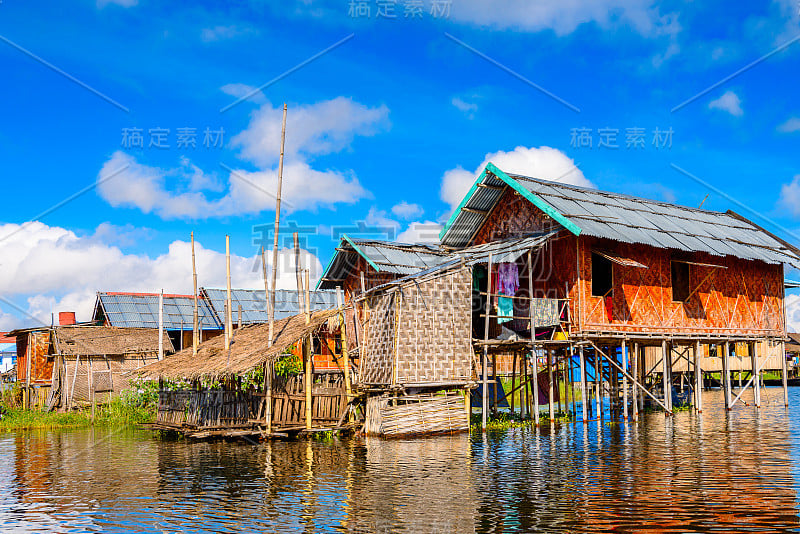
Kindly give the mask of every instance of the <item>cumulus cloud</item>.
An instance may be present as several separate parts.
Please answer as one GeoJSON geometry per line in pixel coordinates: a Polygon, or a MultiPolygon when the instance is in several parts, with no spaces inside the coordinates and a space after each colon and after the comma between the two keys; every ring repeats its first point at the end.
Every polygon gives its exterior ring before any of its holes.
{"type": "Polygon", "coordinates": [[[784,133],[791,133],[795,132],[800,131],[800,118],[792,117],[777,127],[777,131],[784,133]]]}
{"type": "Polygon", "coordinates": [[[392,213],[401,219],[408,220],[421,216],[424,211],[420,205],[403,201],[402,201],[391,208],[392,213]]]}
{"type": "Polygon", "coordinates": [[[743,111],[741,107],[741,101],[738,95],[732,91],[729,90],[717,99],[711,101],[708,105],[708,109],[717,109],[728,113],[733,116],[739,117],[743,115],[743,111]]]}
{"type": "Polygon", "coordinates": [[[594,23],[603,28],[626,25],[631,27],[642,35],[651,36],[663,33],[663,27],[670,21],[665,21],[658,11],[653,0],[547,0],[532,1],[528,0],[500,0],[493,2],[486,2],[482,0],[462,0],[452,9],[451,20],[469,23],[485,27],[531,31],[552,30],[559,35],[569,34],[582,24],[594,23]]]}
{"type": "Polygon", "coordinates": [[[787,294],[785,298],[785,306],[787,327],[787,331],[792,332],[800,332],[800,295],[792,294],[787,294]]]}
{"type": "Polygon", "coordinates": [[[473,102],[469,102],[464,99],[460,97],[456,96],[451,99],[451,104],[457,109],[466,115],[470,120],[474,118],[476,113],[478,109],[478,105],[473,102]]]}
{"type": "Polygon", "coordinates": [[[439,236],[443,226],[435,221],[417,221],[410,224],[408,228],[399,234],[397,238],[397,242],[419,244],[436,245],[440,243],[439,236]]]}
{"type": "Polygon", "coordinates": [[[221,25],[202,29],[201,34],[201,39],[205,42],[211,42],[234,38],[251,33],[253,33],[253,29],[245,27],[245,28],[235,25],[229,25],[225,26],[221,25]]]}
{"type": "MultiPolygon", "coordinates": [[[[115,151],[103,165],[98,176],[98,194],[112,206],[136,208],[145,213],[153,213],[164,219],[203,218],[257,213],[275,208],[282,110],[266,103],[252,113],[248,127],[232,139],[232,145],[239,149],[241,157],[255,164],[259,170],[231,169],[224,184],[215,174],[207,174],[185,157],[181,157],[177,167],[165,168],[150,166],[140,162],[133,156],[121,151],[115,151]]],[[[288,119],[282,200],[287,211],[306,209],[310,210],[339,203],[352,203],[370,196],[352,171],[312,168],[312,157],[345,150],[357,135],[372,135],[388,126],[388,109],[384,106],[371,108],[342,97],[312,105],[293,107],[288,119]]],[[[240,85],[223,86],[223,91],[232,95],[246,95],[252,88],[240,85]]]]}
{"type": "Polygon", "coordinates": [[[454,208],[458,205],[487,164],[491,162],[505,172],[519,174],[541,179],[554,181],[587,187],[594,187],[594,184],[584,177],[583,173],[576,167],[573,160],[557,149],[549,147],[529,147],[520,146],[509,152],[501,151],[487,154],[483,162],[472,172],[466,170],[459,166],[444,172],[440,194],[441,199],[454,208]]]}
{"type": "Polygon", "coordinates": [[[258,104],[264,104],[267,102],[266,95],[256,87],[245,84],[237,83],[225,84],[220,89],[222,92],[238,99],[247,96],[248,100],[258,104]]]}
{"type": "Polygon", "coordinates": [[[794,217],[800,217],[800,175],[796,175],[790,183],[784,184],[782,185],[777,206],[780,210],[785,212],[794,217]]]}
{"type": "Polygon", "coordinates": [[[96,4],[98,8],[102,8],[106,6],[111,4],[118,5],[124,7],[132,7],[138,4],[138,0],[97,0],[96,4]]]}
{"type": "MultiPolygon", "coordinates": [[[[168,293],[192,293],[191,246],[188,241],[175,240],[163,254],[153,257],[142,254],[126,254],[116,246],[103,243],[93,236],[82,237],[67,229],[32,221],[26,225],[5,224],[0,227],[0,294],[26,310],[28,317],[0,301],[0,325],[4,328],[34,325],[36,321],[49,324],[51,311],[77,311],[79,321],[89,320],[97,290],[155,292],[163,288],[168,293]]],[[[218,252],[196,241],[197,270],[200,286],[225,287],[225,257],[223,252],[218,252]]],[[[253,256],[233,254],[231,259],[232,281],[235,287],[263,289],[259,252],[253,251],[253,256]]],[[[278,288],[293,288],[295,284],[294,255],[291,249],[283,249],[279,251],[278,288]]],[[[300,255],[303,266],[310,269],[312,278],[319,277],[323,266],[314,254],[303,250],[300,255]]],[[[268,269],[272,257],[267,253],[268,269]]]]}

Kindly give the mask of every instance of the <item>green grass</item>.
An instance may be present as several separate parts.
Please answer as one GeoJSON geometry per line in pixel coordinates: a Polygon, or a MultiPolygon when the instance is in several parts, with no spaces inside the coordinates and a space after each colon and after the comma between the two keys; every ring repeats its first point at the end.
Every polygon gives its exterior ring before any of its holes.
{"type": "MultiPolygon", "coordinates": [[[[514,428],[520,428],[531,427],[535,425],[534,421],[528,418],[522,419],[518,413],[512,414],[508,412],[498,412],[497,416],[490,416],[487,420],[487,431],[502,431],[514,428]]],[[[472,413],[470,419],[470,432],[478,432],[482,431],[482,418],[480,413],[472,413]]],[[[572,415],[568,413],[555,413],[554,422],[559,423],[571,422],[573,419],[572,415]]],[[[550,424],[549,414],[543,411],[540,415],[540,426],[546,425],[550,424]]]]}
{"type": "Polygon", "coordinates": [[[94,422],[91,416],[91,407],[85,407],[79,410],[64,413],[22,409],[10,401],[3,405],[5,413],[0,421],[0,431],[31,429],[46,429],[86,427],[94,425],[110,426],[127,425],[154,422],[157,409],[157,395],[151,391],[139,389],[124,390],[119,396],[104,404],[96,405],[94,422]]]}

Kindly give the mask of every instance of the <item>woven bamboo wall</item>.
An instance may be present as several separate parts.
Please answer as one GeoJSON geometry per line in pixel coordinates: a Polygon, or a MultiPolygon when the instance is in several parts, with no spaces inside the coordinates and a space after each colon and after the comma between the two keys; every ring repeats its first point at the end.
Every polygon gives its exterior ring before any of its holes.
{"type": "Polygon", "coordinates": [[[469,381],[472,375],[471,314],[472,278],[472,268],[462,268],[442,276],[415,284],[411,283],[404,286],[399,294],[399,302],[397,314],[396,369],[395,384],[406,384],[469,381]]]}
{"type": "Polygon", "coordinates": [[[65,407],[71,395],[73,402],[91,402],[91,384],[94,383],[95,402],[103,402],[130,386],[130,377],[129,372],[159,360],[157,353],[131,353],[123,355],[95,356],[81,356],[80,361],[74,356],[64,356],[64,383],[61,389],[61,405],[65,407]]]}
{"type": "Polygon", "coordinates": [[[368,310],[365,325],[364,339],[360,353],[359,370],[361,384],[373,384],[384,385],[391,384],[393,378],[394,346],[396,331],[395,306],[395,294],[384,294],[370,299],[367,303],[368,310]]]}

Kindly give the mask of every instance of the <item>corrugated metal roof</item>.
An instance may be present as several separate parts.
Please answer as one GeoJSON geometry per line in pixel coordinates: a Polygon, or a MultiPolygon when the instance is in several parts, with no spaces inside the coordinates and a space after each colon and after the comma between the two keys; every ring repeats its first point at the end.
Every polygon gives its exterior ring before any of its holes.
{"type": "Polygon", "coordinates": [[[451,258],[461,257],[469,264],[485,262],[491,252],[492,255],[492,263],[499,263],[513,262],[533,248],[537,248],[544,244],[547,240],[559,232],[557,231],[519,238],[515,238],[478,245],[463,249],[454,253],[451,258]]]}
{"type": "MultiPolygon", "coordinates": [[[[234,325],[238,320],[238,307],[242,307],[242,324],[266,323],[269,319],[264,290],[238,289],[231,289],[232,314],[234,325]]],[[[299,314],[297,292],[293,290],[276,290],[276,300],[275,319],[282,319],[299,314]]],[[[227,293],[226,289],[202,288],[200,293],[206,296],[211,306],[219,318],[220,322],[224,325],[224,312],[227,293]]],[[[331,309],[336,307],[336,296],[335,291],[311,291],[310,296],[311,311],[317,311],[331,309]]]]}
{"type": "MultiPolygon", "coordinates": [[[[553,208],[562,218],[562,224],[575,224],[580,230],[580,234],[630,243],[640,243],[656,247],[708,253],[719,256],[728,255],[775,264],[784,263],[800,268],[800,256],[797,251],[733,212],[714,212],[560,183],[552,182],[509,173],[501,180],[485,170],[479,181],[494,185],[507,183],[515,188],[523,188],[532,194],[536,202],[544,201],[540,206],[553,208]]],[[[500,197],[501,191],[474,186],[451,219],[442,234],[442,244],[451,247],[465,247],[486,217],[471,212],[464,212],[461,207],[489,210],[500,197]]]]}
{"type": "MultiPolygon", "coordinates": [[[[98,299],[109,325],[119,327],[150,328],[158,328],[159,302],[159,294],[127,293],[112,293],[98,292],[98,299]]],[[[193,330],[193,316],[194,298],[189,295],[165,295],[163,301],[163,314],[164,330],[193,330]]],[[[198,316],[200,328],[210,330],[223,329],[222,323],[204,299],[198,297],[198,316]]],[[[94,319],[98,321],[98,309],[96,305],[94,319]]]]}
{"type": "Polygon", "coordinates": [[[323,289],[331,289],[340,285],[342,281],[356,264],[359,256],[363,257],[374,266],[378,272],[392,273],[403,276],[421,271],[444,263],[448,258],[447,254],[432,246],[360,239],[343,238],[341,243],[321,279],[318,288],[323,289]]]}

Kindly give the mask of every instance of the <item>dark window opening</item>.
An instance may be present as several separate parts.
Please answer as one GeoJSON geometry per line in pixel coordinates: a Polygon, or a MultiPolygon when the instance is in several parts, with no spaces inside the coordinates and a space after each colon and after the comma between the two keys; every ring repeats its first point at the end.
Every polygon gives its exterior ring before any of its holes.
{"type": "Polygon", "coordinates": [[[603,297],[608,295],[612,295],[613,285],[613,271],[612,262],[606,258],[594,253],[592,255],[591,278],[591,295],[595,297],[603,297]]]}
{"type": "Polygon", "coordinates": [[[336,354],[341,354],[343,350],[342,341],[341,337],[337,336],[335,339],[334,344],[334,350],[336,354]]]}
{"type": "Polygon", "coordinates": [[[689,298],[690,292],[690,268],[689,264],[683,262],[673,261],[671,263],[671,278],[673,301],[680,302],[684,302],[689,298]]]}
{"type": "Polygon", "coordinates": [[[322,344],[320,339],[316,336],[312,336],[312,350],[313,354],[321,354],[322,352],[322,344]]]}

